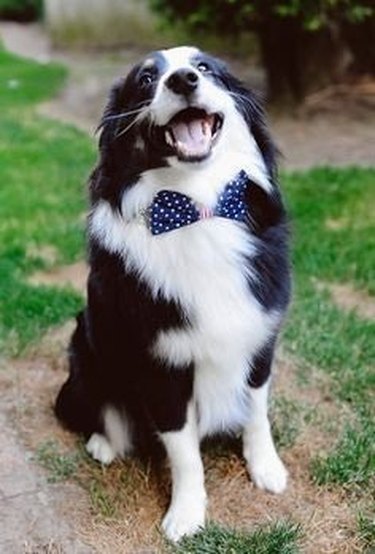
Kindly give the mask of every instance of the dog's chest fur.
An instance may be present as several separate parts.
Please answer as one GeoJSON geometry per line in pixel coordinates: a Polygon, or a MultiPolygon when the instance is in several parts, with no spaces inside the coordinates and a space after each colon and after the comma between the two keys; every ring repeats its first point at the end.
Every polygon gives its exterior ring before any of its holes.
{"type": "MultiPolygon", "coordinates": [[[[159,332],[150,348],[152,355],[163,360],[175,371],[194,363],[194,396],[199,416],[199,428],[201,436],[224,430],[237,429],[247,416],[246,381],[254,353],[264,344],[275,325],[275,314],[266,313],[251,294],[248,280],[254,278],[251,272],[251,260],[256,250],[250,234],[243,224],[217,217],[202,220],[190,226],[154,237],[136,214],[148,205],[156,191],[168,187],[168,182],[151,174],[143,179],[124,196],[122,217],[114,213],[108,203],[102,202],[96,207],[91,219],[91,233],[111,252],[121,256],[126,270],[138,276],[149,288],[153,297],[175,301],[186,314],[189,324],[182,328],[171,328],[159,332]]],[[[187,180],[188,185],[174,188],[209,206],[214,204],[225,183],[221,177],[216,186],[204,187],[202,182],[197,186],[194,179],[187,180]]]]}

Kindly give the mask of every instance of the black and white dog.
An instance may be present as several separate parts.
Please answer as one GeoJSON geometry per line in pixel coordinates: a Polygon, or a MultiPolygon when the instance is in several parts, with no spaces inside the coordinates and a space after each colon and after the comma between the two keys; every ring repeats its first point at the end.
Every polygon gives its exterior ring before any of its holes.
{"type": "Polygon", "coordinates": [[[275,178],[275,151],[264,123],[263,114],[254,96],[217,60],[192,47],[180,47],[152,53],[114,86],[101,124],[100,159],[90,182],[91,208],[88,225],[90,268],[87,308],[79,315],[70,348],[70,374],[56,401],[56,414],[70,429],[87,435],[87,451],[105,465],[156,438],[166,449],[172,472],[172,500],[162,526],[171,541],[195,532],[205,523],[206,498],[200,444],[202,437],[224,432],[242,432],[244,456],[252,479],[257,486],[278,494],[285,489],[288,475],[274,447],[267,412],[271,365],[276,338],[287,307],[290,289],[286,216],[275,178]]]}

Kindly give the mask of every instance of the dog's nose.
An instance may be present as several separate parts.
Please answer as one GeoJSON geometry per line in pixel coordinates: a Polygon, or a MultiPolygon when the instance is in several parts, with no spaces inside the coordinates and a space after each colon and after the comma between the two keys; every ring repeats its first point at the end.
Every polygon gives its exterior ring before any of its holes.
{"type": "Polygon", "coordinates": [[[196,89],[198,85],[198,81],[199,77],[197,73],[188,68],[184,68],[176,71],[169,76],[166,82],[166,86],[175,93],[181,95],[188,96],[193,93],[196,89]]]}

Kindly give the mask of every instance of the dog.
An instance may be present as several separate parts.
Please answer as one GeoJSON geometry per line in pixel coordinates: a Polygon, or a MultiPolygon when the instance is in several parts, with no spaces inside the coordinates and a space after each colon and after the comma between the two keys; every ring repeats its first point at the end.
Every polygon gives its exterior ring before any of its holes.
{"type": "Polygon", "coordinates": [[[267,403],[275,344],[290,298],[290,271],[288,257],[288,220],[277,183],[276,150],[266,126],[263,111],[255,95],[230,73],[223,62],[193,47],[183,46],[151,53],[113,86],[100,126],[99,160],[89,182],[91,209],[88,217],[89,273],[86,308],[77,316],[77,325],[69,348],[70,374],[56,400],[55,413],[68,428],[87,437],[86,450],[103,465],[155,441],[164,447],[172,474],[171,502],[161,526],[172,542],[198,531],[205,523],[206,497],[200,442],[204,437],[225,433],[242,433],[243,453],[252,480],[258,487],[280,494],[287,485],[287,472],[275,449],[267,413],[267,403]]]}

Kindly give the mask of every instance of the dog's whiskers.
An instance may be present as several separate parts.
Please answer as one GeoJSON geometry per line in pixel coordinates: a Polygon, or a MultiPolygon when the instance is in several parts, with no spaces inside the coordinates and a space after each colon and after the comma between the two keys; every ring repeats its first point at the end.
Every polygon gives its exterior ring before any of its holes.
{"type": "Polygon", "coordinates": [[[244,95],[240,93],[236,92],[229,91],[229,95],[236,99],[237,99],[245,104],[247,104],[251,103],[250,99],[244,95]]]}
{"type": "Polygon", "coordinates": [[[151,103],[148,101],[143,103],[143,105],[135,109],[120,113],[120,114],[111,115],[104,117],[103,122],[105,123],[109,121],[112,121],[120,119],[125,118],[131,115],[138,114],[145,110],[145,106],[146,108],[151,103]]]}
{"type": "Polygon", "coordinates": [[[128,125],[118,133],[115,136],[116,139],[125,134],[136,124],[139,122],[143,113],[138,113],[138,114],[130,124],[128,125]]]}
{"type": "Polygon", "coordinates": [[[259,108],[256,103],[252,101],[252,99],[243,94],[236,92],[229,91],[229,95],[242,104],[244,108],[249,108],[254,111],[256,111],[260,116],[260,112],[259,108]]]}

